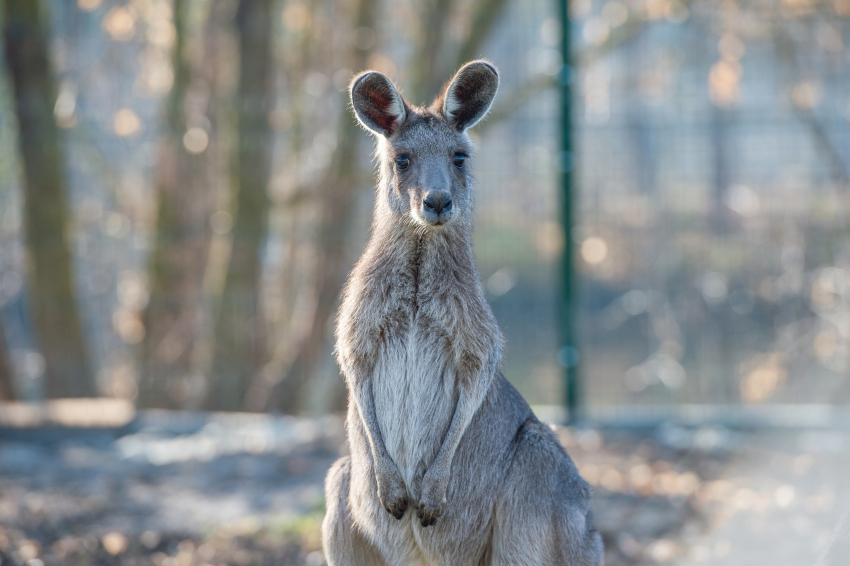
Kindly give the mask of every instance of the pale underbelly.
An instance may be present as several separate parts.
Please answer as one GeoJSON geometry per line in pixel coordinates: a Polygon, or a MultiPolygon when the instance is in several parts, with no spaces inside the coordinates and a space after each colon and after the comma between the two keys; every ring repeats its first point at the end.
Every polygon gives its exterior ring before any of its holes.
{"type": "Polygon", "coordinates": [[[433,461],[447,432],[454,410],[456,400],[454,368],[447,358],[445,350],[416,340],[412,335],[408,340],[400,340],[388,342],[377,361],[372,382],[372,390],[380,431],[390,457],[398,468],[408,488],[415,497],[418,490],[417,479],[421,477],[433,461]]]}

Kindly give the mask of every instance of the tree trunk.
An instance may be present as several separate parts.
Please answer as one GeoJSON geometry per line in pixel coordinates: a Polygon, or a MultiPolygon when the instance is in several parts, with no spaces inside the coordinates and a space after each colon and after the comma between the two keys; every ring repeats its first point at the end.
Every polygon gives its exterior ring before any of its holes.
{"type": "Polygon", "coordinates": [[[232,233],[232,249],[223,292],[217,314],[214,357],[206,405],[211,410],[238,410],[244,408],[245,394],[265,358],[266,331],[263,314],[260,310],[261,254],[266,235],[270,202],[267,191],[270,177],[271,131],[268,118],[272,97],[272,28],[274,0],[241,0],[237,14],[240,54],[240,72],[237,99],[238,144],[235,150],[234,222],[232,233]]]}
{"type": "MultiPolygon", "coordinates": [[[[273,389],[268,401],[268,407],[288,413],[298,413],[304,403],[307,386],[316,376],[323,356],[327,351],[329,325],[332,321],[345,275],[345,244],[350,225],[356,191],[361,174],[357,145],[363,134],[353,117],[347,112],[341,116],[339,141],[332,166],[326,179],[319,185],[317,197],[320,218],[316,249],[317,260],[315,273],[316,307],[308,335],[285,376],[273,389]]],[[[469,35],[462,43],[459,50],[462,54],[476,52],[489,35],[504,10],[506,0],[483,0],[476,11],[469,35]]],[[[359,0],[356,11],[354,28],[374,28],[377,5],[377,0],[359,0]]],[[[436,88],[435,78],[439,68],[427,63],[414,69],[414,81],[421,85],[418,89],[436,88]]],[[[433,0],[427,16],[430,22],[447,21],[452,5],[449,0],[433,0]]],[[[425,34],[419,47],[419,59],[431,57],[428,50],[439,49],[445,39],[441,32],[425,34]]],[[[341,378],[331,393],[332,398],[329,404],[333,409],[343,410],[346,398],[341,378]]],[[[350,68],[358,70],[367,68],[370,50],[355,50],[350,68]]],[[[421,92],[415,96],[425,96],[430,93],[421,92]]]]}
{"type": "Polygon", "coordinates": [[[440,81],[444,80],[438,75],[444,71],[437,65],[441,59],[440,54],[442,50],[448,25],[449,16],[452,10],[452,0],[431,0],[426,6],[421,18],[427,23],[420,30],[421,36],[416,54],[413,61],[412,86],[411,93],[414,104],[427,104],[440,93],[436,92],[440,85],[440,81]]]}
{"type": "Polygon", "coordinates": [[[8,401],[16,399],[14,384],[14,376],[11,362],[8,351],[4,327],[0,320],[0,401],[8,401]]]}
{"type": "Polygon", "coordinates": [[[507,4],[507,0],[481,0],[474,15],[469,33],[460,47],[456,59],[456,69],[471,60],[480,56],[479,51],[500,19],[507,4]]]}
{"type": "MultiPolygon", "coordinates": [[[[360,175],[357,152],[358,142],[362,134],[353,116],[345,111],[340,118],[337,148],[327,175],[317,188],[316,196],[319,226],[316,240],[316,261],[314,279],[316,299],[316,308],[309,331],[294,360],[282,380],[274,386],[268,400],[268,407],[288,413],[298,413],[303,406],[307,386],[316,375],[322,356],[327,350],[328,326],[332,319],[344,279],[346,241],[351,221],[360,175]]],[[[354,29],[366,28],[374,30],[377,0],[358,0],[354,16],[354,29]]],[[[354,48],[349,68],[357,70],[365,69],[369,58],[373,51],[371,47],[367,49],[354,48]]]]}
{"type": "Polygon", "coordinates": [[[31,0],[3,0],[5,35],[5,55],[15,99],[24,176],[25,235],[29,261],[29,296],[34,315],[34,324],[45,361],[45,392],[48,397],[84,397],[97,395],[75,297],[72,269],[72,259],[67,231],[68,225],[68,204],[64,180],[62,141],[53,116],[56,92],[48,55],[47,17],[41,9],[44,3],[31,0]]]}
{"type": "MultiPolygon", "coordinates": [[[[209,220],[215,206],[216,146],[214,113],[210,110],[214,100],[218,62],[215,41],[206,41],[202,61],[194,73],[187,60],[187,23],[191,0],[174,0],[174,22],[176,38],[173,56],[174,82],[166,106],[166,130],[160,150],[157,177],[157,222],[154,248],[150,266],[150,299],[143,316],[146,333],[141,346],[141,374],[138,404],[145,407],[183,408],[188,402],[192,374],[196,371],[194,362],[204,272],[207,264],[211,235],[209,220]],[[187,135],[190,128],[199,128],[193,138],[187,135]],[[206,134],[206,145],[197,141],[206,134]],[[184,145],[184,134],[190,142],[184,145]],[[193,105],[185,104],[191,98],[193,105]]],[[[212,2],[206,35],[210,35],[221,17],[223,1],[212,2]]]]}

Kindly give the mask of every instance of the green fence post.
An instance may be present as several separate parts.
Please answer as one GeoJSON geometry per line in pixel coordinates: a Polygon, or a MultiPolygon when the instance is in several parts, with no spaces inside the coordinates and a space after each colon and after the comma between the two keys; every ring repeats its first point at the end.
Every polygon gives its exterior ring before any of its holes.
{"type": "Polygon", "coordinates": [[[558,161],[561,191],[561,221],[564,232],[564,242],[560,270],[559,315],[559,329],[560,339],[558,357],[565,373],[565,398],[569,423],[574,423],[581,418],[579,370],[579,351],[576,344],[575,321],[575,293],[574,248],[572,236],[573,218],[573,182],[574,158],[572,141],[571,101],[573,74],[570,39],[569,0],[557,0],[562,26],[561,51],[563,64],[559,75],[561,122],[561,150],[558,161]]]}

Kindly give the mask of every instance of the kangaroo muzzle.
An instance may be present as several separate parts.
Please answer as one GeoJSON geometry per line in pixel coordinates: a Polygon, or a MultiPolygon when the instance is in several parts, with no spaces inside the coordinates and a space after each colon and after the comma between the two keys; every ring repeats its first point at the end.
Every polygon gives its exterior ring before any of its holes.
{"type": "Polygon", "coordinates": [[[426,194],[422,202],[421,210],[423,219],[430,225],[438,226],[444,224],[450,220],[454,212],[453,201],[450,193],[441,191],[439,192],[430,192],[426,194]]]}

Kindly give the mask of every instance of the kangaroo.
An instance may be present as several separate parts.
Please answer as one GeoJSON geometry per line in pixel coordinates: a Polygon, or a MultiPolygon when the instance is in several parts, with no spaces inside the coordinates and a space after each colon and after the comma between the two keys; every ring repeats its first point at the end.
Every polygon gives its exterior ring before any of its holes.
{"type": "Polygon", "coordinates": [[[469,169],[473,146],[466,131],[487,115],[500,81],[494,65],[482,60],[465,64],[430,107],[415,107],[404,100],[388,77],[370,70],[355,77],[350,86],[351,102],[359,123],[377,137],[378,184],[371,238],[347,281],[336,327],[336,355],[349,390],[347,429],[350,454],[334,463],[325,479],[327,511],[322,530],[324,549],[329,566],[544,566],[548,565],[595,566],[603,564],[602,541],[593,527],[590,508],[591,490],[549,427],[541,423],[501,371],[503,337],[482,290],[472,251],[473,180],[469,169]]]}

